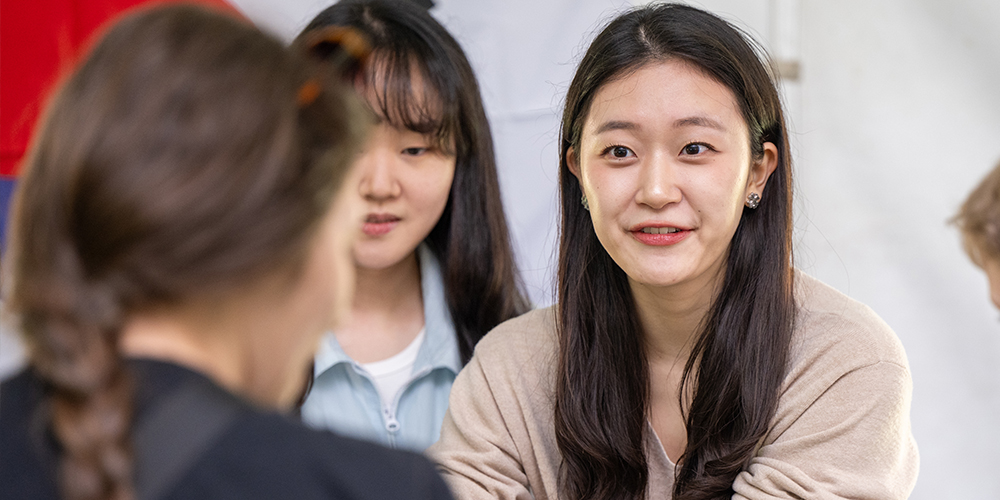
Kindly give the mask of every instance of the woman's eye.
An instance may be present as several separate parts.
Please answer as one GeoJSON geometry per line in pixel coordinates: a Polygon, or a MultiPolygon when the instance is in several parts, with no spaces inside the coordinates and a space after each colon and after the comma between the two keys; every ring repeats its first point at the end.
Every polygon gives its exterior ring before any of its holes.
{"type": "Polygon", "coordinates": [[[410,156],[418,156],[426,152],[429,148],[421,147],[410,147],[402,150],[402,154],[410,156]]]}
{"type": "Polygon", "coordinates": [[[603,154],[607,155],[610,154],[614,158],[622,159],[631,157],[636,155],[635,153],[627,147],[618,145],[614,146],[610,146],[606,148],[603,154]]]}
{"type": "Polygon", "coordinates": [[[682,151],[684,155],[697,155],[705,152],[711,149],[706,144],[698,143],[692,143],[685,146],[682,151]]]}

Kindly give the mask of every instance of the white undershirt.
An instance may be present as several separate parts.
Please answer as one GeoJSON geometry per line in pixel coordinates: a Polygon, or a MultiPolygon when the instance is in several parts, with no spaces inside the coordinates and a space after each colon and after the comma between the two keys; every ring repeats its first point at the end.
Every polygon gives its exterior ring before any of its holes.
{"type": "Polygon", "coordinates": [[[414,340],[400,352],[386,359],[369,363],[360,364],[373,378],[384,409],[390,408],[396,395],[403,387],[411,376],[419,349],[425,337],[425,330],[423,327],[414,340]]]}

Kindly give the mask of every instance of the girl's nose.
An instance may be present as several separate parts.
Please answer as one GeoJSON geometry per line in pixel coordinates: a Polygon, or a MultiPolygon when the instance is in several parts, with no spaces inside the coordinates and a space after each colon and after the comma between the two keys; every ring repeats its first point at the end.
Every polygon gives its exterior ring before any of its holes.
{"type": "Polygon", "coordinates": [[[399,160],[390,150],[383,148],[374,148],[366,151],[360,156],[358,166],[362,174],[359,189],[360,193],[366,200],[378,202],[389,200],[399,196],[401,192],[401,187],[394,174],[394,162],[399,160]]]}

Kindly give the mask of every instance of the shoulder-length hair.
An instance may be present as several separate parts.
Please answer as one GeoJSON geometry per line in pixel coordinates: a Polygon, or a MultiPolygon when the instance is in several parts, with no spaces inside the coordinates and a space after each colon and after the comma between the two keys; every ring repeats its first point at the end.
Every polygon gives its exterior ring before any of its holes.
{"type": "Polygon", "coordinates": [[[122,329],[132,314],[189,305],[208,296],[227,298],[274,276],[292,284],[300,276],[313,240],[350,165],[369,122],[361,104],[348,85],[320,85],[314,64],[243,21],[194,6],[164,6],[132,14],[113,26],[63,86],[50,106],[34,140],[15,199],[10,254],[12,276],[8,307],[17,315],[29,349],[31,367],[45,385],[47,398],[42,409],[59,445],[59,475],[63,496],[68,499],[133,498],[131,438],[133,392],[119,344],[122,329]]]}
{"type": "MultiPolygon", "coordinates": [[[[462,364],[468,361],[478,340],[496,325],[526,311],[529,306],[521,291],[500,194],[492,137],[474,73],[463,51],[451,35],[423,9],[410,2],[374,0],[346,0],[329,7],[314,18],[297,38],[300,43],[318,30],[333,27],[348,27],[361,34],[369,42],[372,53],[366,74],[357,76],[374,90],[373,110],[391,124],[435,137],[443,150],[453,153],[456,160],[455,175],[444,212],[425,240],[442,265],[447,301],[457,333],[462,364]],[[415,95],[411,71],[419,71],[424,89],[423,95],[415,95]]],[[[313,50],[320,57],[326,56],[322,50],[313,50]]]]}
{"type": "Polygon", "coordinates": [[[687,445],[676,469],[674,499],[730,498],[735,477],[752,457],[775,412],[785,368],[794,315],[792,258],[791,173],[786,127],[777,89],[760,57],[762,52],[740,31],[712,14],[685,5],[659,4],[633,10],[616,18],[596,37],[583,58],[568,91],[561,129],[560,181],[562,217],[558,289],[559,297],[558,324],[560,349],[555,416],[556,439],[563,458],[561,485],[566,498],[643,498],[649,475],[645,453],[650,383],[642,332],[625,272],[615,264],[597,239],[589,213],[581,205],[582,187],[567,167],[567,155],[580,150],[581,132],[593,98],[605,84],[643,66],[678,58],[695,65],[731,90],[748,128],[752,159],[762,158],[764,141],[778,148],[778,163],[755,211],[746,208],[728,250],[724,282],[705,320],[684,371],[681,404],[686,409],[687,445]]]}

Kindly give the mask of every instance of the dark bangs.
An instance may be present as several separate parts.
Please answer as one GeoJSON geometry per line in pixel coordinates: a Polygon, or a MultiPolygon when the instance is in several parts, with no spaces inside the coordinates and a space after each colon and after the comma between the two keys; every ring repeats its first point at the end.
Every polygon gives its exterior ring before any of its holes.
{"type": "Polygon", "coordinates": [[[442,73],[429,67],[436,61],[430,54],[421,54],[414,47],[399,40],[392,40],[389,47],[381,47],[374,53],[365,75],[362,94],[366,96],[367,103],[378,119],[398,128],[404,128],[432,138],[436,147],[450,155],[455,155],[455,139],[459,118],[459,109],[456,90],[449,87],[449,82],[439,76],[436,80],[431,75],[442,73]]]}
{"type": "MultiPolygon", "coordinates": [[[[356,0],[342,0],[318,14],[297,38],[297,44],[306,41],[311,33],[329,27],[347,27],[363,37],[371,51],[367,66],[354,79],[364,83],[359,87],[376,117],[394,126],[411,130],[433,138],[436,145],[444,152],[458,156],[471,146],[463,146],[464,140],[460,137],[464,81],[462,77],[463,69],[467,70],[473,86],[475,81],[470,68],[456,68],[456,63],[468,64],[456,42],[425,10],[407,2],[356,0]]],[[[321,45],[306,49],[321,60],[329,58],[328,48],[321,45]]]]}

